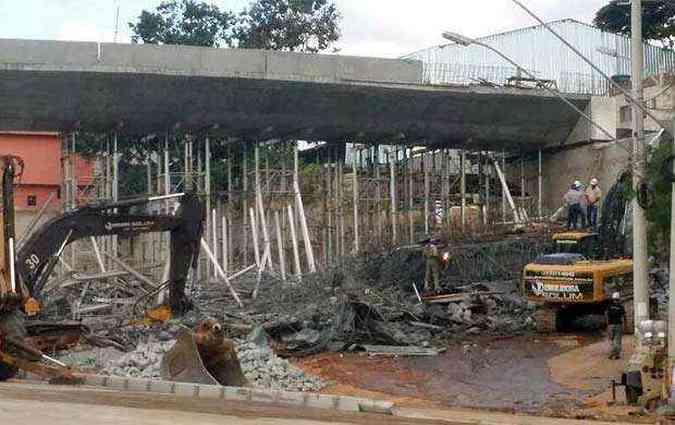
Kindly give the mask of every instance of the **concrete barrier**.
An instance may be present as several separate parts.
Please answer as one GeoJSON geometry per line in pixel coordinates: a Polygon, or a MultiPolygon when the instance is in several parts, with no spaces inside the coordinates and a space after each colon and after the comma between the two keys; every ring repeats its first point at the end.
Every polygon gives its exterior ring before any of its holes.
{"type": "Polygon", "coordinates": [[[174,394],[181,397],[187,397],[207,399],[219,399],[227,401],[250,402],[283,406],[315,408],[351,412],[365,412],[392,415],[394,406],[392,402],[346,396],[293,392],[255,388],[227,387],[186,383],[179,383],[160,380],[114,377],[113,376],[85,375],[85,386],[96,387],[128,392],[141,392],[159,394],[174,394]]]}

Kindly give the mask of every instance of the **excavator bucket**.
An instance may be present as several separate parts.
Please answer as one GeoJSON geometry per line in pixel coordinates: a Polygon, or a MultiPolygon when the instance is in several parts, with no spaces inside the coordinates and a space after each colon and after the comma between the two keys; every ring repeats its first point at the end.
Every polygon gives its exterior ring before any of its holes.
{"type": "Polygon", "coordinates": [[[191,331],[186,329],[180,333],[175,344],[170,351],[165,354],[162,360],[160,372],[163,379],[179,382],[229,386],[237,387],[246,386],[247,382],[244,376],[237,356],[233,344],[218,344],[221,348],[216,352],[209,346],[205,352],[205,348],[197,343],[201,338],[191,331]],[[208,352],[206,359],[200,353],[208,352]]]}

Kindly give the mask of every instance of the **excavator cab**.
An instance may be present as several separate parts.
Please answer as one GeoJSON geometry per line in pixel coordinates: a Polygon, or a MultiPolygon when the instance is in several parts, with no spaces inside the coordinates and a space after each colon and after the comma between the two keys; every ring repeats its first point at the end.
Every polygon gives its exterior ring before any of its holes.
{"type": "Polygon", "coordinates": [[[554,234],[552,238],[554,246],[553,253],[558,254],[579,254],[588,259],[596,259],[601,255],[599,247],[599,236],[597,233],[589,232],[565,232],[554,234]]]}

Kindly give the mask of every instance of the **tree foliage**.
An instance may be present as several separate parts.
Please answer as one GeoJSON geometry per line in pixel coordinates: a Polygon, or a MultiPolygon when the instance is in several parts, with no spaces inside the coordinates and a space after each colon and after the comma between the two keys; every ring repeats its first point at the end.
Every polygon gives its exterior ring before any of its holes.
{"type": "MultiPolygon", "coordinates": [[[[675,2],[648,2],[643,5],[643,38],[647,40],[661,41],[665,46],[673,47],[675,39],[675,2]]],[[[631,35],[631,14],[630,5],[620,5],[618,0],[612,0],[611,3],[601,8],[596,14],[594,20],[594,24],[599,28],[605,31],[625,35],[631,35]]]]}
{"type": "Polygon", "coordinates": [[[142,11],[136,22],[129,23],[132,33],[132,41],[136,43],[187,45],[209,47],[220,47],[224,46],[246,48],[253,48],[286,51],[298,51],[315,53],[329,49],[340,37],[339,27],[341,16],[335,5],[327,0],[254,0],[245,10],[238,14],[220,9],[216,6],[197,0],[169,0],[161,3],[155,11],[142,11]]]}
{"type": "Polygon", "coordinates": [[[239,47],[287,51],[297,51],[315,53],[327,49],[340,38],[339,24],[341,16],[335,5],[325,0],[255,0],[249,7],[241,13],[234,34],[239,47]]]}
{"type": "Polygon", "coordinates": [[[142,42],[148,44],[162,44],[185,45],[208,47],[218,47],[231,44],[231,30],[236,18],[232,13],[220,10],[217,6],[194,0],[169,0],[161,3],[154,12],[143,10],[137,21],[129,24],[133,34],[131,39],[135,43],[142,42]]]}
{"type": "Polygon", "coordinates": [[[649,229],[649,240],[650,252],[654,254],[661,251],[660,247],[667,246],[670,237],[672,185],[668,178],[667,167],[672,166],[670,160],[673,150],[671,142],[662,142],[659,147],[653,150],[650,154],[647,170],[647,180],[650,191],[648,206],[646,210],[647,218],[650,224],[649,229]]]}

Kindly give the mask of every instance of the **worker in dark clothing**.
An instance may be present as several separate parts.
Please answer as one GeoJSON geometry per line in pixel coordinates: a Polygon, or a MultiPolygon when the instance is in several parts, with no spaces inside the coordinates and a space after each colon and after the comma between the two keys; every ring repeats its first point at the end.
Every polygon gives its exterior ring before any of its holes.
{"type": "Polygon", "coordinates": [[[425,292],[431,292],[432,290],[436,293],[441,293],[440,278],[441,270],[446,267],[449,259],[448,253],[442,254],[441,251],[441,241],[438,239],[429,239],[424,246],[423,253],[426,261],[425,282],[425,292]]]}
{"type": "Polygon", "coordinates": [[[623,321],[625,317],[625,311],[620,299],[620,294],[615,291],[607,308],[606,314],[608,326],[608,337],[610,345],[610,350],[609,359],[619,359],[621,355],[622,347],[623,321]]]}

